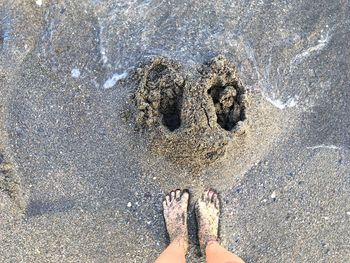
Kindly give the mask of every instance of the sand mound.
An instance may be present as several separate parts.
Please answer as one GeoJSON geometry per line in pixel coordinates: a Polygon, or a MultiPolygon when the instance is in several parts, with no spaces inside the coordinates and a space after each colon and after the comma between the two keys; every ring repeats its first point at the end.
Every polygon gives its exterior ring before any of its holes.
{"type": "Polygon", "coordinates": [[[207,63],[197,68],[195,72],[188,72],[180,64],[163,57],[155,57],[148,62],[140,66],[137,71],[137,77],[139,84],[134,96],[136,107],[136,125],[145,135],[151,137],[150,144],[151,148],[160,154],[165,155],[179,163],[198,165],[210,164],[224,156],[228,145],[237,136],[244,134],[245,130],[244,125],[246,118],[246,99],[245,90],[237,75],[235,66],[222,56],[218,56],[207,63]]]}

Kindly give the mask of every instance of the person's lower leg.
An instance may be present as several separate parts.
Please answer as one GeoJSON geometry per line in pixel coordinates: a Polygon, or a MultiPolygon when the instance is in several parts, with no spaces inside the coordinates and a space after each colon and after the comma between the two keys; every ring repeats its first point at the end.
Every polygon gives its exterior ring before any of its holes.
{"type": "Polygon", "coordinates": [[[185,244],[183,243],[188,241],[180,240],[175,240],[171,242],[171,243],[162,253],[157,259],[154,263],[184,263],[186,262],[185,258],[186,254],[186,250],[185,252],[184,248],[185,244]]]}
{"type": "Polygon", "coordinates": [[[206,259],[207,263],[244,263],[244,261],[240,258],[234,254],[230,252],[224,248],[216,241],[210,241],[207,243],[206,250],[206,259]]]}

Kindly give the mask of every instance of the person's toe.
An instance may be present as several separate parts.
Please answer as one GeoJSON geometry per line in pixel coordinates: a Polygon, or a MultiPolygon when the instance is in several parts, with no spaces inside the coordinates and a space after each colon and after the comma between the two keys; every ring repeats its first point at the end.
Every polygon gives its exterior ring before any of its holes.
{"type": "Polygon", "coordinates": [[[170,201],[172,202],[175,198],[175,191],[171,191],[171,197],[170,201]]]}
{"type": "Polygon", "coordinates": [[[213,197],[213,202],[214,204],[216,209],[219,209],[220,207],[220,201],[217,193],[215,193],[213,197]]]}
{"type": "Polygon", "coordinates": [[[166,194],[166,204],[169,206],[171,202],[169,193],[167,196],[166,194]]]}
{"type": "Polygon", "coordinates": [[[176,200],[180,200],[181,196],[181,190],[177,189],[175,193],[175,196],[176,200]]]}
{"type": "Polygon", "coordinates": [[[181,198],[187,203],[189,199],[189,192],[186,190],[184,190],[182,194],[181,198]]]}
{"type": "Polygon", "coordinates": [[[189,194],[186,190],[181,193],[180,201],[183,208],[183,209],[187,210],[189,199],[189,194]]]}
{"type": "Polygon", "coordinates": [[[213,197],[215,193],[211,188],[208,192],[208,202],[212,202],[213,198],[213,197]]]}
{"type": "Polygon", "coordinates": [[[209,190],[206,190],[203,194],[202,200],[207,203],[210,199],[209,198],[209,190]]]}

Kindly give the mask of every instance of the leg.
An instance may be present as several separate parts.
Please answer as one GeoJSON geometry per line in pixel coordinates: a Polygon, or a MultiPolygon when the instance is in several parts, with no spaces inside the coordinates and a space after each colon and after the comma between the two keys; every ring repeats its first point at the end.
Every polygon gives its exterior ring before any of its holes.
{"type": "Polygon", "coordinates": [[[185,257],[186,253],[184,250],[184,244],[181,243],[176,241],[173,241],[161,254],[157,259],[155,262],[156,263],[184,263],[186,262],[185,257]]]}
{"type": "Polygon", "coordinates": [[[207,190],[202,196],[196,203],[196,213],[198,225],[198,234],[201,250],[204,251],[205,249],[206,259],[208,263],[244,263],[244,261],[237,256],[223,248],[218,242],[219,217],[220,213],[220,202],[219,198],[217,194],[214,190],[207,190]]]}
{"type": "Polygon", "coordinates": [[[185,257],[187,252],[188,246],[187,214],[189,195],[190,194],[186,191],[175,190],[177,191],[172,191],[168,194],[163,202],[164,215],[166,226],[170,239],[171,243],[162,253],[158,258],[155,263],[185,263],[185,257]]]}
{"type": "Polygon", "coordinates": [[[234,254],[228,251],[224,248],[216,241],[211,241],[207,243],[206,250],[206,259],[208,263],[244,263],[244,261],[240,258],[234,254]]]}

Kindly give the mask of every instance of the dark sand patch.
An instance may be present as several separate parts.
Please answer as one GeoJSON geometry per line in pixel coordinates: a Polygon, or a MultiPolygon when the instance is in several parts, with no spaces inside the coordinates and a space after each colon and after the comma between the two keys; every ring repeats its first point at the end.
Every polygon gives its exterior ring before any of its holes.
{"type": "Polygon", "coordinates": [[[6,158],[4,153],[0,151],[0,192],[1,192],[9,196],[12,201],[22,210],[25,208],[25,204],[23,196],[23,192],[21,188],[21,182],[20,178],[15,169],[14,165],[6,158]]]}

